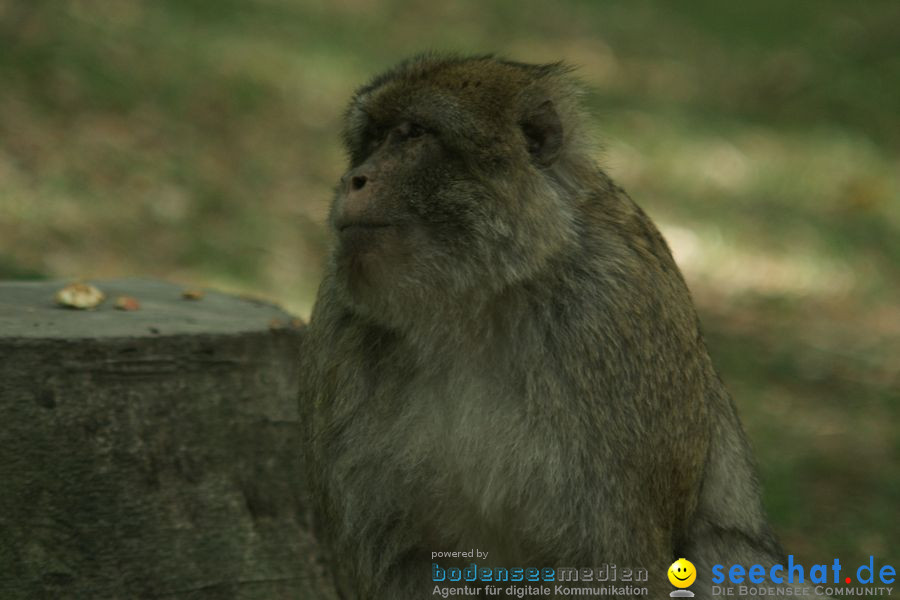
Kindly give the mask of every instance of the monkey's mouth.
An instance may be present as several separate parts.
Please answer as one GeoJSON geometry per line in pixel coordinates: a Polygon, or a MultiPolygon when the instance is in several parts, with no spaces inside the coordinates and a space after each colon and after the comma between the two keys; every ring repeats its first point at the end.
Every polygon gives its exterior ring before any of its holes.
{"type": "Polygon", "coordinates": [[[342,255],[356,257],[378,255],[387,248],[394,237],[390,234],[394,229],[394,224],[385,222],[361,221],[336,223],[340,250],[342,255]]]}

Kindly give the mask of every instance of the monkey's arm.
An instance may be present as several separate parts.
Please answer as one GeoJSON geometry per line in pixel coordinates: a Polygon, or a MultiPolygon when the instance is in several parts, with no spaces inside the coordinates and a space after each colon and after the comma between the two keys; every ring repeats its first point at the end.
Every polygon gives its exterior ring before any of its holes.
{"type": "MultiPolygon", "coordinates": [[[[677,550],[677,555],[686,557],[697,565],[701,572],[710,574],[713,565],[723,565],[726,572],[735,563],[748,568],[753,565],[761,565],[768,571],[775,564],[786,564],[785,553],[770,527],[761,503],[760,489],[749,445],[733,404],[724,387],[720,387],[710,402],[711,441],[698,504],[689,531],[687,543],[677,550]]],[[[709,598],[711,585],[698,586],[697,599],[709,598]]],[[[766,581],[759,587],[803,587],[766,581]]],[[[743,582],[746,587],[754,587],[753,583],[743,582]]],[[[758,598],[757,593],[746,598],[758,598]]],[[[728,596],[741,599],[745,596],[728,596]]]]}

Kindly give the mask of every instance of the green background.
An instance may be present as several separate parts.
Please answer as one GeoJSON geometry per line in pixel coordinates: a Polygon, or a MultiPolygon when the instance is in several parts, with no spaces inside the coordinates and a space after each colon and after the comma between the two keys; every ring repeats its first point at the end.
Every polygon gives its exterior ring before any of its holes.
{"type": "Polygon", "coordinates": [[[900,1],[690,1],[405,2],[249,0],[90,0],[52,1],[0,0],[0,278],[152,276],[266,297],[307,315],[329,241],[323,224],[332,189],[345,164],[337,139],[341,112],[354,87],[398,60],[423,50],[492,51],[521,61],[567,61],[578,66],[602,149],[597,158],[662,227],[692,288],[715,361],[739,406],[760,462],[766,505],[787,549],[808,564],[841,558],[844,565],[900,563],[900,96],[900,1]]]}

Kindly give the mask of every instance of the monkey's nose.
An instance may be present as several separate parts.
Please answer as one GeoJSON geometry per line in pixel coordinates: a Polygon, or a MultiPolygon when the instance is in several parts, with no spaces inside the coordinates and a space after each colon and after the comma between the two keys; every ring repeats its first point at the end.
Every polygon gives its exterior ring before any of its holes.
{"type": "Polygon", "coordinates": [[[337,205],[336,222],[339,228],[352,224],[366,223],[376,216],[372,214],[375,207],[373,206],[375,189],[374,183],[366,170],[358,169],[353,169],[342,177],[343,192],[337,205]]]}
{"type": "Polygon", "coordinates": [[[350,184],[351,190],[356,191],[362,189],[365,185],[368,179],[365,175],[359,175],[351,177],[350,184]]]}
{"type": "Polygon", "coordinates": [[[342,185],[347,192],[351,192],[358,191],[365,187],[370,178],[364,173],[359,172],[359,171],[355,169],[348,172],[341,177],[341,181],[342,185]]]}

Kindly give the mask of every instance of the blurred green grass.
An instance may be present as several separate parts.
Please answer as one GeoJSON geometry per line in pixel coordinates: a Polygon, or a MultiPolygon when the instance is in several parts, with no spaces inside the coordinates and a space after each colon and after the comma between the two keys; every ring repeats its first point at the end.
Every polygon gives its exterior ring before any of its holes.
{"type": "Polygon", "coordinates": [[[739,405],[760,462],[768,508],[788,550],[807,562],[836,556],[861,563],[871,554],[895,565],[900,561],[900,434],[900,35],[900,4],[891,0],[724,3],[705,0],[683,3],[652,0],[456,3],[262,0],[90,0],[56,1],[0,0],[0,277],[107,277],[142,274],[267,296],[302,314],[308,312],[328,243],[322,224],[344,158],[337,138],[341,111],[354,86],[403,57],[428,49],[499,53],[525,61],[565,60],[580,66],[607,169],[662,226],[692,287],[715,360],[739,405]]]}

